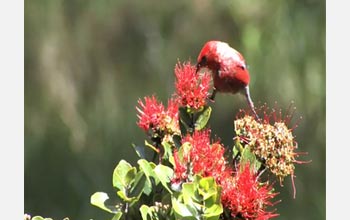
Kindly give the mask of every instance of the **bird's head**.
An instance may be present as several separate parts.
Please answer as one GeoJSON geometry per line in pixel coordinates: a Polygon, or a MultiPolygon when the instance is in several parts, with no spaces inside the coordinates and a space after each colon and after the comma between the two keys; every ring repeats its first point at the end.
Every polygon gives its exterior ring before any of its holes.
{"type": "Polygon", "coordinates": [[[206,67],[212,70],[217,69],[219,68],[218,55],[216,51],[217,49],[217,45],[222,43],[224,42],[216,41],[207,41],[201,50],[197,59],[197,73],[201,68],[206,67]]]}

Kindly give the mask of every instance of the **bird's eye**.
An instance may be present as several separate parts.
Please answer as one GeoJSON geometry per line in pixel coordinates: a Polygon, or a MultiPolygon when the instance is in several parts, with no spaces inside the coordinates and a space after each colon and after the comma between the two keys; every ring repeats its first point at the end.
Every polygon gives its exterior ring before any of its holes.
{"type": "Polygon", "coordinates": [[[196,68],[197,66],[196,72],[197,72],[203,67],[207,65],[207,57],[206,56],[202,56],[199,62],[198,61],[196,68]]]}
{"type": "Polygon", "coordinates": [[[243,70],[247,69],[246,68],[246,65],[245,64],[241,64],[239,67],[243,70]]]}
{"type": "Polygon", "coordinates": [[[203,56],[200,62],[200,64],[203,65],[201,66],[206,65],[207,61],[207,57],[205,56],[203,56]]]}

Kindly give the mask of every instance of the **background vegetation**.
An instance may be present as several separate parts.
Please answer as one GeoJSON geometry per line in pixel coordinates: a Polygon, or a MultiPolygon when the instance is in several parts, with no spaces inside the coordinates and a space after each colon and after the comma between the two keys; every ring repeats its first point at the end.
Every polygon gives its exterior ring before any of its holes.
{"type": "MultiPolygon", "coordinates": [[[[112,189],[111,174],[120,159],[137,162],[131,144],[142,144],[145,136],[136,125],[136,109],[137,99],[155,93],[164,103],[173,91],[174,76],[173,71],[176,62],[190,60],[194,62],[202,46],[207,40],[214,39],[225,41],[245,55],[251,75],[251,94],[255,102],[268,103],[271,107],[276,100],[285,109],[293,99],[297,108],[296,117],[304,117],[295,132],[300,151],[310,152],[304,160],[313,159],[311,164],[297,166],[296,171],[297,198],[293,200],[290,180],[286,180],[279,196],[282,200],[276,207],[281,216],[276,219],[325,219],[325,21],[325,1],[310,0],[296,1],[262,0],[258,1],[246,0],[145,1],[127,0],[112,1],[108,0],[91,1],[83,0],[25,0],[25,176],[25,213],[62,219],[67,216],[71,219],[105,219],[110,216],[90,204],[90,196],[97,191],[107,191],[112,189]]],[[[234,113],[240,108],[246,108],[244,97],[218,94],[212,116],[213,133],[218,135],[226,146],[232,146],[234,113]]]]}

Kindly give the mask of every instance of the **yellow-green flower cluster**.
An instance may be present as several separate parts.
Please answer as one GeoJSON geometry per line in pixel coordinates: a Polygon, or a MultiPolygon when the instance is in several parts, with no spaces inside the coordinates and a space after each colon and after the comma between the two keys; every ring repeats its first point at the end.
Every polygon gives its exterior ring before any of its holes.
{"type": "Polygon", "coordinates": [[[234,124],[236,133],[244,147],[249,147],[256,156],[272,173],[278,177],[281,183],[286,176],[294,174],[294,162],[296,162],[295,157],[297,154],[293,151],[298,147],[294,139],[292,132],[283,121],[276,122],[272,125],[265,121],[261,123],[255,120],[252,116],[247,115],[242,118],[235,120],[234,124]]]}

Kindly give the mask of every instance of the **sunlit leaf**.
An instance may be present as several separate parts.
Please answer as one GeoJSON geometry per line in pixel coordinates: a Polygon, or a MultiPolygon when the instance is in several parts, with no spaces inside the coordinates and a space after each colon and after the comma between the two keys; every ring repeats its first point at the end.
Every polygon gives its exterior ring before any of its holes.
{"type": "Polygon", "coordinates": [[[31,218],[31,220],[52,220],[52,218],[44,218],[40,216],[33,216],[35,217],[31,218]]]}
{"type": "Polygon", "coordinates": [[[122,216],[123,213],[122,212],[118,212],[118,214],[117,212],[111,220],[119,220],[122,216]]]}
{"type": "Polygon", "coordinates": [[[91,196],[90,201],[91,204],[100,208],[110,213],[116,213],[120,212],[123,204],[121,202],[115,201],[111,201],[107,193],[101,192],[96,192],[91,196]]]}
{"type": "Polygon", "coordinates": [[[192,210],[190,211],[186,205],[180,202],[175,198],[173,198],[172,201],[172,205],[173,209],[175,212],[180,218],[176,218],[178,219],[195,220],[197,219],[194,214],[197,214],[192,212],[194,211],[192,210]]]}
{"type": "Polygon", "coordinates": [[[202,112],[200,112],[200,114],[196,120],[195,125],[195,129],[198,130],[202,130],[207,124],[210,118],[211,112],[212,110],[210,106],[206,106],[202,112]]]}
{"type": "Polygon", "coordinates": [[[170,194],[172,194],[172,192],[170,188],[169,189],[168,184],[173,176],[173,170],[169,167],[165,166],[161,164],[160,164],[156,166],[154,170],[156,174],[163,186],[167,189],[170,194]]]}
{"type": "Polygon", "coordinates": [[[138,200],[138,197],[134,196],[133,197],[129,196],[126,195],[125,192],[120,190],[120,191],[117,192],[117,194],[123,201],[123,202],[127,203],[132,204],[138,200]]]}
{"type": "Polygon", "coordinates": [[[151,144],[146,140],[145,141],[145,146],[149,147],[149,148],[158,153],[159,153],[159,150],[156,148],[158,147],[156,147],[151,144]]]}
{"type": "Polygon", "coordinates": [[[113,175],[113,185],[116,189],[117,188],[121,190],[124,189],[127,185],[127,183],[125,181],[125,177],[129,171],[132,167],[129,163],[124,160],[121,160],[118,164],[114,170],[113,175]]]}
{"type": "Polygon", "coordinates": [[[144,189],[144,192],[147,196],[148,195],[152,192],[152,181],[156,182],[155,183],[155,185],[158,185],[160,179],[156,178],[156,173],[155,175],[154,168],[157,166],[152,162],[148,162],[147,160],[141,159],[137,162],[139,165],[139,169],[142,170],[145,175],[146,179],[146,181],[144,189]],[[153,180],[151,178],[152,176],[153,180]]]}
{"type": "Polygon", "coordinates": [[[123,180],[124,180],[123,182],[125,187],[129,187],[129,185],[133,183],[135,179],[137,171],[136,167],[133,167],[129,169],[125,176],[123,180]]]}
{"type": "Polygon", "coordinates": [[[162,144],[164,150],[163,159],[164,160],[169,160],[169,159],[172,155],[172,151],[173,147],[169,142],[163,141],[162,144]]]}
{"type": "Polygon", "coordinates": [[[148,212],[150,208],[151,207],[149,207],[146,205],[142,205],[139,210],[140,210],[141,215],[143,220],[148,220],[147,215],[148,217],[148,212]]]}
{"type": "Polygon", "coordinates": [[[213,205],[209,208],[205,209],[205,213],[203,215],[204,219],[209,220],[218,220],[221,214],[223,213],[223,209],[222,204],[215,204],[213,205]]]}

